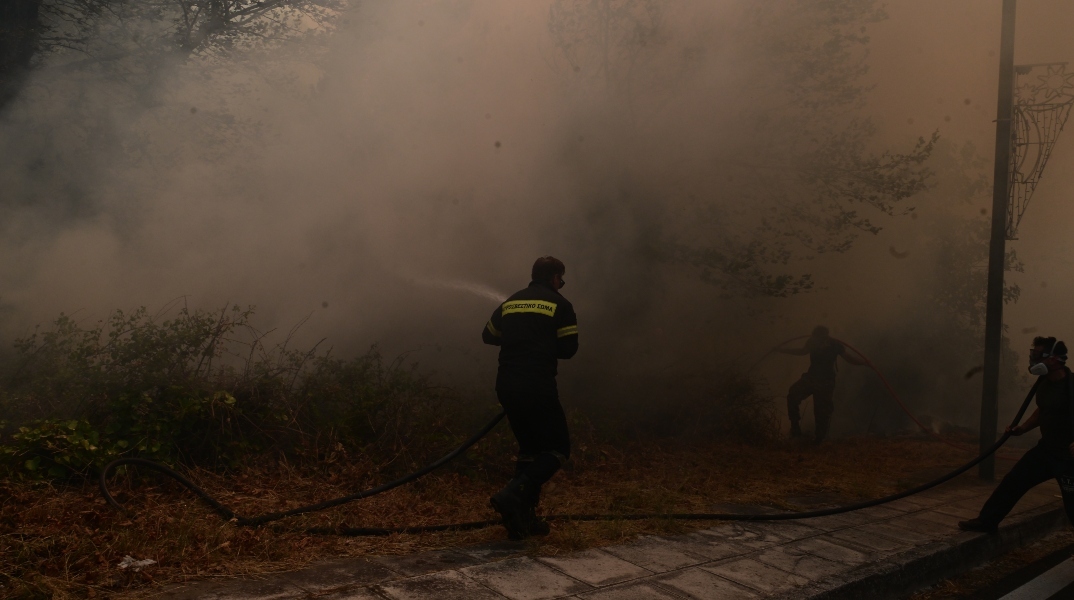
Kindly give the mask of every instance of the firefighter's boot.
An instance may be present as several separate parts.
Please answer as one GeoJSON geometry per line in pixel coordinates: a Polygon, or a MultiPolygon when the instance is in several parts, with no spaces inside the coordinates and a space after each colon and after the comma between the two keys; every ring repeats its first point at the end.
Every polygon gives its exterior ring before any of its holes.
{"type": "Polygon", "coordinates": [[[511,480],[505,487],[490,498],[490,504],[500,514],[503,525],[507,531],[509,540],[521,540],[534,533],[535,509],[535,500],[537,493],[537,487],[527,475],[523,474],[511,480]]]}
{"type": "MultiPolygon", "coordinates": [[[[547,535],[550,531],[550,527],[547,521],[538,516],[536,511],[539,506],[541,490],[541,486],[535,485],[533,488],[532,501],[527,504],[526,513],[526,519],[529,524],[530,535],[547,535]]],[[[520,456],[516,462],[515,476],[516,478],[524,474],[534,463],[534,459],[529,456],[520,456]]]]}
{"type": "Polygon", "coordinates": [[[546,535],[550,532],[550,527],[547,521],[536,514],[536,510],[539,502],[539,489],[538,492],[538,499],[527,506],[526,517],[529,524],[529,531],[530,535],[537,535],[541,536],[546,535]]]}

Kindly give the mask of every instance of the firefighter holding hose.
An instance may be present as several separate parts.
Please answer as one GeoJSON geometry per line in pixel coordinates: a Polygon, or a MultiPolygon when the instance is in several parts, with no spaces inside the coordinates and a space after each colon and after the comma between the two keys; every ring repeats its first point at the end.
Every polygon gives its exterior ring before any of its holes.
{"type": "Polygon", "coordinates": [[[556,380],[558,359],[571,359],[578,349],[577,321],[573,306],[558,292],[564,285],[565,266],[560,260],[548,255],[536,260],[532,268],[530,285],[513,295],[496,308],[482,333],[483,342],[500,347],[496,392],[519,446],[514,478],[489,500],[499,514],[510,539],[522,539],[531,535],[548,534],[548,524],[535,515],[542,487],[562,466],[570,454],[569,434],[565,415],[559,401],[556,380]]]}
{"type": "Polygon", "coordinates": [[[852,365],[865,366],[869,364],[866,360],[847,354],[844,345],[830,338],[828,327],[817,325],[803,347],[799,349],[786,349],[776,348],[776,352],[798,356],[810,355],[810,368],[790,387],[787,397],[788,414],[791,426],[790,435],[797,438],[803,436],[799,425],[800,417],[800,403],[810,396],[813,398],[815,421],[815,436],[816,444],[822,442],[829,432],[831,416],[834,410],[833,399],[836,375],[836,359],[841,357],[852,365]]]}
{"type": "Polygon", "coordinates": [[[993,533],[1022,496],[1035,486],[1053,478],[1058,481],[1068,519],[1074,524],[1074,421],[1074,380],[1067,365],[1067,346],[1053,337],[1038,337],[1034,339],[1030,354],[1030,373],[1043,378],[1036,392],[1037,409],[1023,424],[1006,429],[1011,435],[1018,436],[1039,427],[1041,438],[1038,444],[1026,452],[1003,479],[981,509],[977,518],[959,522],[959,528],[968,531],[993,533]]]}

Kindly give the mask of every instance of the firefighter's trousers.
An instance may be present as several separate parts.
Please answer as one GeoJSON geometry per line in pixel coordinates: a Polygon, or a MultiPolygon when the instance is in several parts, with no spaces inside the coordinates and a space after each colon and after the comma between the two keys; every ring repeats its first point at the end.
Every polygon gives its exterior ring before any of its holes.
{"type": "Polygon", "coordinates": [[[816,438],[818,442],[826,437],[830,426],[831,416],[834,411],[833,399],[835,384],[835,378],[819,377],[805,372],[799,380],[790,387],[787,397],[788,416],[791,423],[796,425],[800,420],[800,403],[811,395],[813,399],[816,433],[816,438]]]}
{"type": "Polygon", "coordinates": [[[998,525],[1014,507],[1020,498],[1032,488],[1039,484],[1054,478],[1058,481],[1066,513],[1070,522],[1074,524],[1074,461],[1057,459],[1039,446],[1035,446],[1024,454],[1000,483],[981,509],[978,519],[990,525],[998,525]]]}
{"type": "Polygon", "coordinates": [[[501,374],[497,377],[496,388],[497,396],[507,415],[508,421],[519,445],[519,470],[525,472],[538,487],[552,477],[570,456],[570,442],[566,418],[558,397],[555,378],[501,374]]]}

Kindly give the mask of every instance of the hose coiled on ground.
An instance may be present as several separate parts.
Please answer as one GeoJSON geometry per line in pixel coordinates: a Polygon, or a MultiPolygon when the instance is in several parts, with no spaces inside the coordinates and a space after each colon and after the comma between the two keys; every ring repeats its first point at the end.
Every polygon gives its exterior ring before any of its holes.
{"type": "MultiPolygon", "coordinates": [[[[135,458],[122,458],[111,462],[102,470],[99,481],[101,492],[109,504],[120,510],[124,510],[109,492],[107,482],[108,475],[118,466],[127,464],[148,467],[171,477],[193,492],[226,520],[234,522],[238,526],[256,526],[300,514],[323,510],[375,495],[416,480],[456,458],[489,433],[505,417],[502,411],[479,431],[450,453],[421,469],[396,480],[347,496],[286,511],[251,517],[240,517],[175,470],[154,461],[135,458]]],[[[620,515],[608,514],[552,515],[544,518],[548,520],[570,521],[644,520],[649,519],[748,521],[771,521],[794,520],[827,516],[869,508],[908,497],[944,483],[968,471],[999,449],[1012,435],[1006,430],[1003,435],[982,454],[960,467],[941,477],[908,490],[880,498],[841,506],[809,511],[767,514],[701,513],[639,514],[620,515]]],[[[430,526],[391,528],[308,528],[307,533],[354,536],[377,536],[480,529],[499,524],[498,519],[430,526]]],[[[1011,423],[1011,429],[1019,424],[1044,377],[1039,377],[1030,390],[1011,423]]]]}

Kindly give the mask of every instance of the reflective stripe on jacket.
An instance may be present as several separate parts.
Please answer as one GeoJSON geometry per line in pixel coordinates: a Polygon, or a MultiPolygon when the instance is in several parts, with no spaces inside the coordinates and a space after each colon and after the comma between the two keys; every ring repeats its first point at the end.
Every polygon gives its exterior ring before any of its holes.
{"type": "Polygon", "coordinates": [[[493,312],[482,333],[484,343],[500,346],[499,369],[501,374],[511,374],[554,377],[557,373],[557,359],[570,359],[578,350],[578,333],[576,316],[572,304],[547,284],[532,281],[528,287],[512,295],[493,312]]]}

